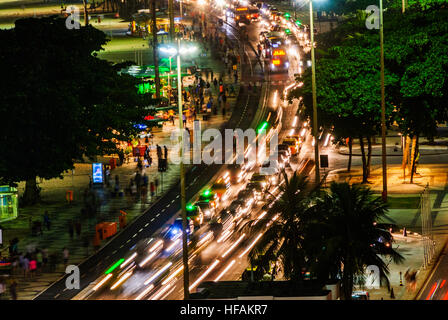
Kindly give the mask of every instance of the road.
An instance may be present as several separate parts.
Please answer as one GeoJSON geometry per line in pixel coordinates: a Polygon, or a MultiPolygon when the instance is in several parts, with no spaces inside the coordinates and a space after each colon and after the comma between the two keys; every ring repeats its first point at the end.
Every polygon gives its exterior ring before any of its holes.
{"type": "MultiPolygon", "coordinates": [[[[127,254],[115,253],[115,268],[111,273],[109,268],[103,268],[102,273],[96,272],[97,278],[88,285],[75,299],[183,299],[183,288],[180,237],[167,247],[163,242],[160,229],[139,244],[137,249],[133,244],[127,254]]],[[[263,220],[266,226],[260,225],[260,233],[256,234],[240,231],[231,224],[227,225],[222,232],[221,236],[215,237],[206,224],[196,232],[199,239],[198,243],[190,252],[190,291],[194,292],[202,281],[238,279],[247,266],[247,254],[270,224],[263,219],[276,220],[278,216],[268,217],[264,207],[268,201],[272,203],[276,199],[268,198],[258,201],[254,199],[247,199],[255,203],[247,209],[249,214],[243,219],[238,219],[238,225],[252,220],[254,225],[263,220]]],[[[291,104],[286,103],[282,98],[285,88],[294,83],[294,70],[298,70],[299,61],[296,57],[290,56],[291,67],[290,72],[269,75],[270,85],[267,94],[267,104],[271,110],[283,109],[281,130],[279,134],[279,141],[300,123],[295,118],[298,106],[298,100],[291,104]]],[[[294,170],[302,170],[309,173],[311,166],[306,165],[306,159],[313,154],[312,139],[307,138],[304,142],[301,155],[293,158],[287,171],[290,175],[294,170]]],[[[231,187],[227,200],[220,202],[218,211],[230,205],[240,191],[245,189],[247,183],[257,168],[247,171],[248,174],[244,181],[231,187]]],[[[256,48],[259,33],[264,27],[259,23],[253,23],[247,27],[251,46],[256,48]]],[[[261,80],[258,66],[249,65],[250,74],[242,80],[252,82],[261,80]]],[[[280,195],[279,185],[272,185],[269,192],[277,199],[280,195]]],[[[233,26],[223,26],[231,35],[236,36],[233,26]]],[[[247,54],[255,61],[254,50],[247,50],[247,54]]],[[[137,243],[128,238],[131,244],[137,243]]]]}
{"type": "MultiPolygon", "coordinates": [[[[180,186],[176,185],[171,189],[156,203],[147,210],[142,216],[135,220],[121,232],[114,237],[109,243],[98,251],[95,255],[91,256],[79,265],[81,277],[80,290],[66,290],[65,280],[67,276],[65,276],[37,296],[35,300],[71,299],[95,280],[106,270],[124,256],[128,254],[129,250],[140,240],[149,238],[177,215],[180,207],[180,186]]],[[[212,181],[216,174],[224,166],[215,164],[211,165],[202,164],[193,166],[186,174],[186,193],[187,199],[194,199],[203,186],[212,181]]],[[[254,114],[259,102],[259,96],[249,93],[247,87],[241,91],[238,100],[242,102],[239,108],[235,108],[229,121],[222,126],[221,131],[223,132],[225,128],[232,128],[239,127],[244,129],[249,127],[252,119],[248,117],[246,113],[254,114]]],[[[243,80],[256,78],[257,72],[255,65],[255,53],[246,47],[242,68],[243,80]]],[[[234,42],[238,41],[237,32],[229,30],[229,36],[234,42]]],[[[258,80],[263,81],[263,75],[258,69],[258,80]]]]}
{"type": "Polygon", "coordinates": [[[425,285],[420,291],[418,298],[420,300],[448,300],[448,283],[447,285],[448,277],[448,247],[445,247],[442,252],[440,258],[434,268],[430,276],[427,280],[425,285]]]}

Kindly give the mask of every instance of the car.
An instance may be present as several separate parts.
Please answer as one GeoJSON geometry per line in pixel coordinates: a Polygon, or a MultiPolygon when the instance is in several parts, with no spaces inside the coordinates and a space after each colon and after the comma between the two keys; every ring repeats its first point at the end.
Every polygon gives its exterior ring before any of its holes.
{"type": "Polygon", "coordinates": [[[296,139],[292,138],[286,138],[283,140],[283,144],[285,144],[289,146],[289,151],[290,149],[291,156],[293,156],[297,155],[300,151],[300,146],[296,139]]]}
{"type": "Polygon", "coordinates": [[[253,191],[249,190],[250,189],[245,188],[238,193],[237,198],[237,199],[242,201],[246,201],[251,197],[253,197],[253,191]]]}
{"type": "Polygon", "coordinates": [[[265,188],[261,182],[249,182],[246,187],[247,188],[253,190],[254,194],[256,200],[263,200],[265,195],[264,192],[265,192],[265,188]]]}
{"type": "Polygon", "coordinates": [[[282,151],[286,151],[286,152],[290,157],[291,153],[290,150],[289,145],[281,143],[277,145],[277,150],[278,152],[282,151]]]}
{"type": "Polygon", "coordinates": [[[267,160],[264,162],[263,163],[260,168],[260,174],[269,175],[277,175],[280,171],[281,167],[279,162],[277,159],[273,159],[271,160],[267,160]]]}
{"type": "Polygon", "coordinates": [[[278,157],[281,168],[282,166],[284,167],[288,166],[290,162],[290,154],[288,150],[279,150],[278,153],[278,157]]]}
{"type": "Polygon", "coordinates": [[[229,174],[230,179],[230,183],[234,185],[235,184],[241,183],[246,178],[247,174],[247,172],[243,170],[242,171],[242,166],[238,164],[231,164],[226,168],[228,169],[227,171],[229,174]]]}
{"type": "Polygon", "coordinates": [[[250,182],[260,182],[265,190],[269,189],[270,185],[270,181],[267,179],[266,175],[262,175],[255,173],[251,178],[250,182]]]}
{"type": "Polygon", "coordinates": [[[197,201],[195,204],[195,205],[206,220],[210,220],[215,214],[216,209],[212,201],[197,201]]]}
{"type": "Polygon", "coordinates": [[[212,186],[211,189],[213,193],[215,193],[220,200],[226,200],[230,192],[230,185],[231,187],[229,174],[227,175],[225,174],[223,178],[219,178],[212,186]]]}
{"type": "Polygon", "coordinates": [[[226,212],[230,214],[234,217],[238,216],[240,213],[240,212],[244,206],[244,201],[240,200],[234,200],[226,210],[226,212]]]}
{"type": "Polygon", "coordinates": [[[369,300],[370,297],[368,292],[366,291],[354,291],[352,294],[352,300],[369,300]]]}

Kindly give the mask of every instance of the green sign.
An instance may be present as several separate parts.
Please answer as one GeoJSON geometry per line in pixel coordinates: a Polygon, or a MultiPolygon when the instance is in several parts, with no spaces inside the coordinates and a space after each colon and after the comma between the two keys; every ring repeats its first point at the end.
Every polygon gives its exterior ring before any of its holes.
{"type": "Polygon", "coordinates": [[[8,186],[0,186],[0,222],[8,221],[17,218],[18,214],[18,193],[16,188],[8,186]]]}

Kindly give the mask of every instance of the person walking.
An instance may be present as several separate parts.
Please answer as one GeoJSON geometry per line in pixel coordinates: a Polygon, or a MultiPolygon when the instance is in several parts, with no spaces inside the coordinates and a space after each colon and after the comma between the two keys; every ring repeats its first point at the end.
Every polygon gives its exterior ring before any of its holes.
{"type": "Polygon", "coordinates": [[[69,251],[65,246],[63,249],[62,255],[63,253],[64,269],[67,267],[69,258],[69,251]]]}
{"type": "Polygon", "coordinates": [[[151,200],[155,195],[155,187],[154,182],[151,181],[150,186],[151,200]]]}
{"type": "Polygon", "coordinates": [[[168,154],[168,150],[165,144],[164,146],[164,159],[168,160],[167,159],[168,154]]]}
{"type": "Polygon", "coordinates": [[[157,144],[156,148],[157,150],[157,155],[159,161],[162,157],[162,152],[161,147],[157,144]]]}
{"type": "Polygon", "coordinates": [[[12,300],[17,300],[17,283],[15,279],[12,279],[10,284],[9,287],[10,295],[12,300]]]}
{"type": "Polygon", "coordinates": [[[73,240],[74,232],[74,225],[72,220],[70,220],[68,225],[68,229],[69,235],[71,240],[73,240]]]}
{"type": "Polygon", "coordinates": [[[42,273],[43,263],[43,255],[41,250],[39,248],[36,253],[37,270],[37,274],[40,275],[42,273]]]}
{"type": "Polygon", "coordinates": [[[33,254],[33,257],[31,257],[29,264],[30,278],[34,278],[36,274],[37,264],[37,262],[33,254]]]}
{"type": "Polygon", "coordinates": [[[43,218],[43,222],[49,232],[51,225],[50,218],[48,212],[49,211],[45,211],[43,218]]]}
{"type": "Polygon", "coordinates": [[[77,220],[75,225],[76,233],[77,237],[80,237],[81,233],[81,230],[82,226],[80,221],[78,220],[77,220]]]}

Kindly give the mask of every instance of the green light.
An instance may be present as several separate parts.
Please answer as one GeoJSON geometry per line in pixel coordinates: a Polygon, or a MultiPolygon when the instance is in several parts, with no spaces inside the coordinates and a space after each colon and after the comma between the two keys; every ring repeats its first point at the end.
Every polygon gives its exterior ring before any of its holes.
{"type": "Polygon", "coordinates": [[[195,208],[196,207],[191,204],[189,204],[186,206],[186,210],[189,211],[193,211],[195,208]]]}
{"type": "Polygon", "coordinates": [[[290,30],[289,29],[285,29],[285,33],[288,34],[290,34],[290,30]]]}
{"type": "Polygon", "coordinates": [[[301,25],[301,21],[299,20],[298,19],[295,23],[298,25],[301,25]]]}
{"type": "Polygon", "coordinates": [[[106,275],[110,273],[114,270],[125,261],[124,259],[120,259],[105,272],[106,275]]]}
{"type": "Polygon", "coordinates": [[[203,192],[203,196],[208,197],[210,194],[210,190],[206,190],[203,192]]]}
{"type": "Polygon", "coordinates": [[[289,19],[290,18],[290,14],[289,13],[286,13],[285,12],[284,17],[289,19]]]}
{"type": "Polygon", "coordinates": [[[261,126],[258,130],[258,134],[259,133],[267,128],[268,124],[268,122],[264,121],[266,122],[263,122],[261,126]]]}

